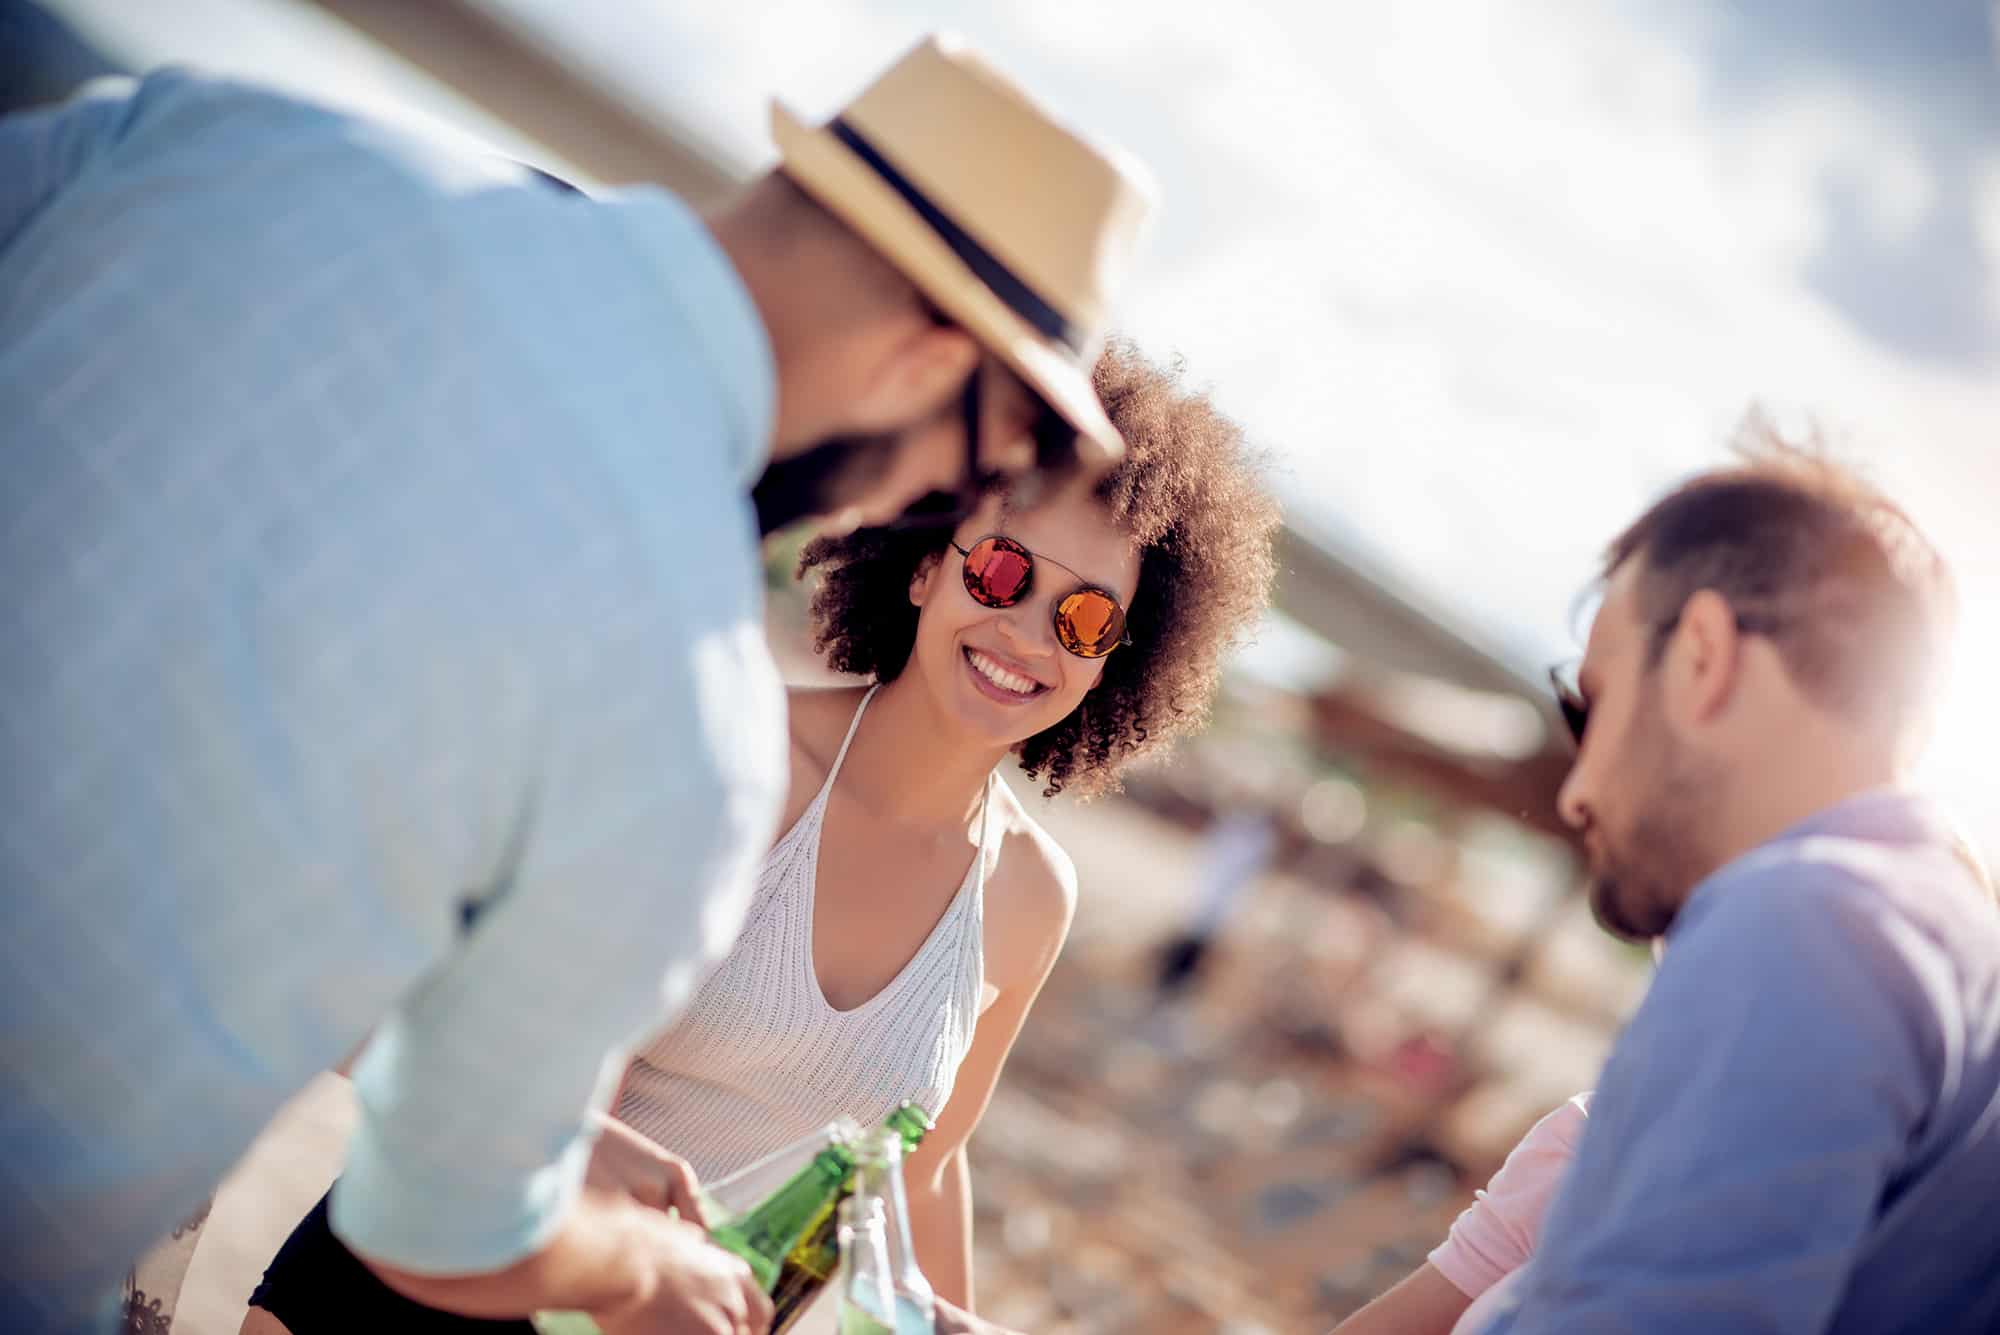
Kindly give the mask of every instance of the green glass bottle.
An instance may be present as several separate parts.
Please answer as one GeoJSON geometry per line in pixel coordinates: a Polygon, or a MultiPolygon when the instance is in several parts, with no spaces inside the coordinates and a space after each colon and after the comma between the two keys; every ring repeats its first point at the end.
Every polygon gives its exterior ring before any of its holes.
{"type": "Polygon", "coordinates": [[[860,1145],[865,1134],[863,1128],[851,1118],[842,1115],[815,1132],[712,1181],[704,1181],[698,1189],[710,1230],[743,1218],[804,1169],[820,1151],[833,1144],[860,1145]]]}
{"type": "Polygon", "coordinates": [[[846,1194],[857,1162],[853,1146],[836,1143],[828,1145],[802,1170],[747,1215],[717,1227],[710,1234],[712,1241],[746,1260],[761,1288],[774,1292],[782,1270],[801,1241],[810,1236],[820,1218],[830,1217],[839,1200],[846,1194]]]}
{"type": "MultiPolygon", "coordinates": [[[[818,1156],[836,1145],[850,1150],[864,1140],[861,1126],[844,1115],[815,1132],[700,1188],[713,1239],[725,1228],[743,1228],[754,1213],[768,1204],[802,1175],[811,1172],[818,1156]]],[[[586,1314],[574,1312],[543,1311],[530,1318],[539,1335],[597,1335],[598,1325],[586,1314]]],[[[767,1289],[771,1286],[760,1273],[759,1280],[767,1289]]]]}
{"type": "Polygon", "coordinates": [[[545,1311],[532,1314],[531,1324],[538,1335],[601,1335],[601,1330],[590,1315],[579,1312],[545,1311]]]}
{"type": "Polygon", "coordinates": [[[902,1152],[906,1156],[914,1152],[935,1125],[930,1115],[915,1103],[905,1102],[886,1118],[883,1125],[885,1129],[897,1132],[902,1141],[902,1152]]]}
{"type": "MultiPolygon", "coordinates": [[[[774,1286],[769,1287],[775,1308],[771,1335],[783,1335],[800,1317],[829,1281],[839,1262],[836,1210],[838,1200],[851,1189],[851,1184],[827,1204],[806,1232],[786,1256],[774,1286]]],[[[900,1138],[905,1155],[914,1151],[935,1124],[931,1116],[918,1105],[906,1102],[889,1115],[883,1124],[884,1131],[893,1131],[900,1138]]]]}

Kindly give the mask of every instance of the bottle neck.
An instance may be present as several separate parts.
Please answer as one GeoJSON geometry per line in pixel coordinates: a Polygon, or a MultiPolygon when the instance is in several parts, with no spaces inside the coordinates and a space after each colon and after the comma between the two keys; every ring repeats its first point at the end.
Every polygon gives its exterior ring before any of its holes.
{"type": "Polygon", "coordinates": [[[844,1293],[849,1303],[885,1324],[894,1321],[894,1288],[890,1273],[883,1206],[879,1199],[866,1193],[865,1188],[841,1204],[839,1238],[845,1278],[844,1293]]]}
{"type": "Polygon", "coordinates": [[[894,1131],[901,1140],[902,1153],[906,1156],[914,1153],[934,1124],[927,1114],[914,1104],[905,1103],[892,1112],[884,1122],[884,1129],[894,1131]]]}
{"type": "Polygon", "coordinates": [[[935,1305],[933,1292],[915,1256],[905,1177],[902,1168],[901,1146],[898,1140],[885,1132],[863,1161],[861,1177],[863,1191],[881,1199],[884,1207],[888,1261],[898,1290],[917,1302],[927,1312],[935,1305]]]}

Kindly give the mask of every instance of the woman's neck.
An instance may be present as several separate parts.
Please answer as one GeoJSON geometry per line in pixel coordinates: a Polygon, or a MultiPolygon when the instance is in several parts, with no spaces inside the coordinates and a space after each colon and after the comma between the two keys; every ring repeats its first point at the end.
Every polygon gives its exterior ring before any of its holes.
{"type": "Polygon", "coordinates": [[[849,748],[838,782],[882,817],[909,826],[954,827],[977,817],[991,772],[1007,755],[1006,747],[969,743],[964,733],[938,711],[913,672],[883,685],[876,693],[849,748]]]}

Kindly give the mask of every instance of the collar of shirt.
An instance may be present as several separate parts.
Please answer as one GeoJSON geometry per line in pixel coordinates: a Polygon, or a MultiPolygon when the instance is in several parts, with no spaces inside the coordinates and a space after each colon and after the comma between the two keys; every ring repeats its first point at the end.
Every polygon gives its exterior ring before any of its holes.
{"type": "Polygon", "coordinates": [[[1819,835],[1828,835],[1880,843],[1911,845],[1948,843],[1951,837],[1948,821],[1929,799],[1903,789],[1883,788],[1862,792],[1814,813],[1770,841],[1774,844],[1819,835]]]}
{"type": "Polygon", "coordinates": [[[1856,794],[1815,812],[1764,843],[1744,853],[1714,871],[1695,887],[1676,918],[1668,938],[1696,919],[1715,892],[1716,886],[1785,859],[1788,846],[1820,836],[1907,848],[1929,845],[1943,847],[1951,844],[1950,822],[1931,800],[1903,789],[1879,788],[1856,794]]]}

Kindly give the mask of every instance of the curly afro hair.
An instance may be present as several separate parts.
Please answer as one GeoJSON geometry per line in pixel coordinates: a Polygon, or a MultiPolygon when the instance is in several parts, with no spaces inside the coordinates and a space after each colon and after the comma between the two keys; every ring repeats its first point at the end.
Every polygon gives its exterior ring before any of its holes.
{"type": "MultiPolygon", "coordinates": [[[[1066,789],[1087,797],[1119,791],[1119,770],[1204,724],[1218,683],[1222,658],[1266,608],[1275,567],[1273,541],[1280,511],[1240,430],[1202,394],[1181,388],[1178,367],[1158,368],[1122,340],[1107,347],[1094,368],[1094,386],[1128,446],[1127,456],[1095,489],[1096,498],[1140,547],[1140,576],[1127,618],[1132,643],[1109,654],[1099,684],[1072,714],[1017,746],[1020,763],[1030,779],[1043,779],[1048,798],[1066,789]]],[[[817,647],[834,669],[888,682],[900,674],[913,650],[919,615],[907,593],[924,562],[941,559],[949,533],[866,530],[812,542],[801,553],[798,574],[821,574],[811,605],[817,647]]]]}

